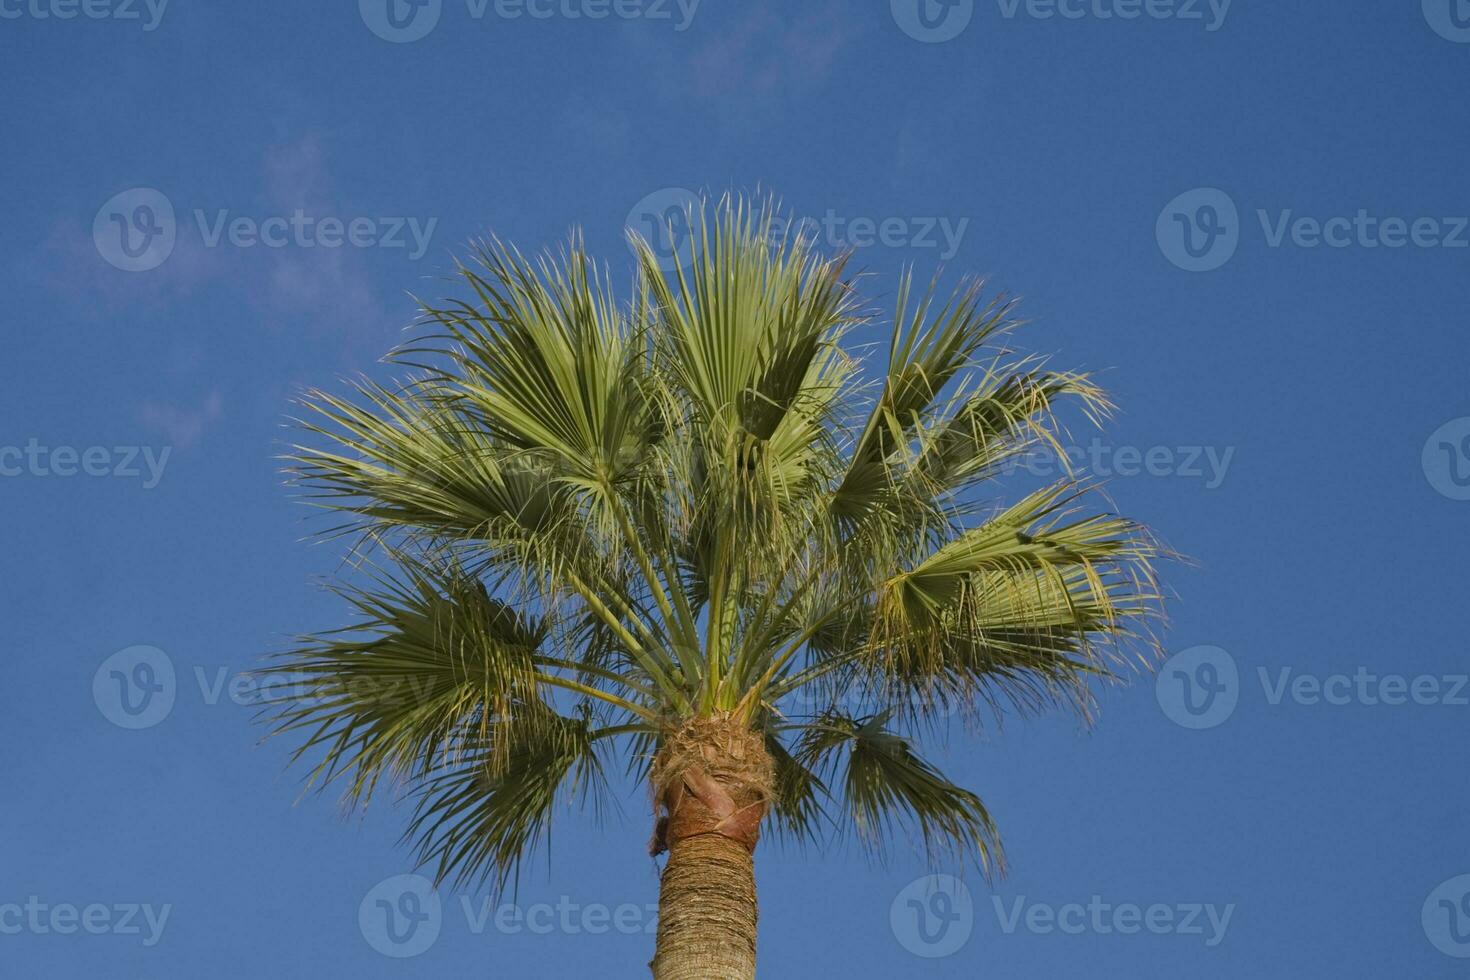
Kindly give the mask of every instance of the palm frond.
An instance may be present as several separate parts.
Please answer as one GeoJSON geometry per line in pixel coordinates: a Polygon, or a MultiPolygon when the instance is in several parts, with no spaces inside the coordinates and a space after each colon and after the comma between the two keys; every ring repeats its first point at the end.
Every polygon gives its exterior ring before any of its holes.
{"type": "Polygon", "coordinates": [[[437,880],[465,885],[487,880],[503,888],[538,844],[549,838],[551,817],[559,799],[600,803],[606,790],[606,779],[596,750],[596,737],[586,718],[566,718],[548,711],[533,724],[505,722],[492,726],[486,736],[470,735],[442,764],[425,775],[415,788],[416,810],[403,838],[414,844],[421,864],[434,867],[437,880]]]}
{"type": "Polygon", "coordinates": [[[774,798],[771,814],[774,826],[779,835],[794,842],[816,842],[822,832],[831,826],[831,818],[822,804],[831,794],[820,776],[792,754],[775,730],[767,728],[766,747],[774,762],[775,774],[774,798]]]}
{"type": "Polygon", "coordinates": [[[881,391],[852,450],[849,467],[831,502],[831,513],[840,519],[855,520],[865,515],[886,493],[894,481],[889,456],[902,448],[947,386],[971,363],[975,355],[989,342],[1015,326],[1010,302],[984,299],[983,284],[974,281],[958,289],[937,312],[934,307],[937,284],[931,284],[925,295],[910,307],[911,275],[906,274],[900,287],[887,368],[881,391]]]}
{"type": "Polygon", "coordinates": [[[299,737],[295,758],[317,758],[307,784],[325,786],[345,779],[347,800],[365,804],[382,777],[402,787],[436,769],[455,743],[471,735],[485,738],[491,725],[525,717],[523,725],[543,717],[543,696],[554,690],[571,691],[620,711],[619,719],[645,711],[638,688],[619,683],[613,693],[574,681],[551,669],[542,647],[550,624],[515,610],[452,562],[428,564],[399,557],[399,576],[380,575],[376,588],[339,587],[337,591],[360,615],[349,628],[306,638],[302,646],[283,655],[266,677],[264,708],[275,734],[299,737]]]}
{"type": "Polygon", "coordinates": [[[311,391],[303,403],[311,413],[301,430],[320,439],[321,446],[296,445],[287,457],[288,472],[313,503],[352,516],[348,528],[372,531],[399,529],[447,539],[494,538],[542,534],[565,524],[575,512],[575,499],[557,479],[558,473],[543,461],[508,452],[462,404],[420,383],[396,391],[365,382],[353,386],[354,399],[311,391]]]}
{"type": "Polygon", "coordinates": [[[492,239],[456,270],[462,297],[423,307],[422,335],[390,356],[413,373],[392,388],[360,380],[343,395],[311,392],[287,469],[309,499],[378,549],[392,570],[338,590],[358,618],[347,629],[309,637],[280,661],[267,712],[275,732],[295,738],[311,785],[344,784],[349,801],[365,803],[382,779],[416,799],[409,837],[442,877],[505,880],[547,831],[553,801],[602,786],[603,753],[618,751],[640,779],[667,734],[712,717],[760,734],[775,767],[771,822],[781,837],[814,842],[832,825],[854,824],[869,845],[907,827],[933,856],[958,846],[994,872],[1002,864],[994,827],[981,802],[922,759],[907,736],[952,709],[999,715],[1067,705],[1090,717],[1095,683],[1151,658],[1161,597],[1154,567],[1165,555],[1143,527],[1095,504],[1095,488],[1070,478],[1003,507],[982,497],[1021,455],[1042,448],[1061,455],[1065,408],[1099,424],[1112,407],[1093,379],[1005,349],[1017,322],[1012,303],[968,281],[949,294],[902,279],[886,362],[869,383],[847,338],[869,320],[845,256],[822,256],[811,238],[786,233],[775,203],[728,199],[691,208],[688,253],[671,273],[636,235],[634,294],[621,303],[577,235],[561,253],[530,256],[492,239]],[[799,691],[811,711],[786,713],[785,699],[799,691]]]}
{"type": "MultiPolygon", "coordinates": [[[[448,364],[435,370],[437,380],[472,410],[485,431],[511,448],[536,458],[553,460],[560,478],[594,490],[608,480],[616,481],[641,454],[648,429],[648,411],[640,381],[645,368],[641,349],[598,271],[575,239],[567,253],[533,262],[499,242],[482,243],[477,252],[478,268],[461,265],[460,274],[479,300],[426,309],[427,320],[444,331],[448,364]]],[[[401,361],[427,352],[422,341],[394,355],[401,361]]]]}
{"type": "Polygon", "coordinates": [[[975,794],[952,783],[916,753],[908,740],[887,729],[888,713],[858,719],[833,712],[804,728],[796,758],[815,770],[841,778],[844,804],[861,841],[880,856],[886,839],[917,835],[932,862],[947,854],[972,855],[988,875],[1003,872],[1005,861],[998,834],[990,814],[975,794]]]}

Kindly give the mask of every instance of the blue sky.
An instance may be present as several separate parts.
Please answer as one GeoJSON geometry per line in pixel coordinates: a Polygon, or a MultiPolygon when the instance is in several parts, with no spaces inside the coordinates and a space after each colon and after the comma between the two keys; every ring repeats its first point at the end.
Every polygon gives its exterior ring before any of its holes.
{"type": "Polygon", "coordinates": [[[852,245],[884,304],[902,266],[980,273],[1025,298],[1023,345],[1102,375],[1122,410],[1098,443],[1079,426],[1076,443],[1124,513],[1146,521],[1194,562],[1167,570],[1176,593],[1163,675],[1107,692],[1095,730],[1058,716],[950,741],[937,759],[983,796],[1001,823],[1014,871],[1003,882],[911,889],[927,869],[904,841],[877,867],[849,848],[801,855],[764,843],[758,853],[763,977],[1465,977],[1470,966],[1470,847],[1466,846],[1465,556],[1470,538],[1470,237],[1465,176],[1470,5],[1461,0],[1383,0],[1304,4],[1178,0],[898,0],[888,3],[447,0],[389,18],[384,2],[0,0],[0,199],[5,381],[0,392],[6,787],[0,810],[0,977],[644,976],[657,883],[641,794],[602,829],[570,812],[555,824],[549,858],[527,865],[512,914],[483,916],[483,895],[441,890],[436,933],[413,958],[382,955],[372,922],[391,879],[415,870],[395,842],[406,814],[387,805],[345,820],[331,797],[303,799],[280,745],[257,747],[248,692],[229,685],[297,631],[340,625],[344,611],[315,584],[338,569],[339,549],[304,540],[316,525],[282,487],[276,463],[293,394],[376,366],[467,239],[492,231],[529,249],[558,243],[575,224],[618,271],[627,267],[622,229],[690,191],[774,190],[833,247],[852,245]],[[130,716],[112,686],[114,671],[172,695],[130,716]]]}

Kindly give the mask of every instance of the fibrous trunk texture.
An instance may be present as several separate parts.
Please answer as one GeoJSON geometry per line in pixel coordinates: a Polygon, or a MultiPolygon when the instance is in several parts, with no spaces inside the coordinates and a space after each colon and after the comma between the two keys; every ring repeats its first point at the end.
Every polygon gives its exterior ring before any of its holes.
{"type": "Polygon", "coordinates": [[[652,772],[658,820],[651,851],[670,855],[661,879],[660,906],[655,956],[651,966],[655,980],[751,980],[755,977],[757,908],[752,855],[759,836],[761,821],[771,801],[772,765],[761,735],[725,718],[694,718],[666,737],[652,772]]]}
{"type": "Polygon", "coordinates": [[[656,953],[651,966],[655,980],[751,980],[755,977],[757,909],[752,855],[742,844],[718,835],[706,835],[673,842],[661,881],[656,953]]]}

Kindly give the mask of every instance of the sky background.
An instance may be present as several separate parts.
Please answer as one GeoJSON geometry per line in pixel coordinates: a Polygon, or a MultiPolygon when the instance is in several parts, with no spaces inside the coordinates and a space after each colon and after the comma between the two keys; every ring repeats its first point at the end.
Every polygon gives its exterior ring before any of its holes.
{"type": "Polygon", "coordinates": [[[1000,0],[867,3],[704,0],[694,11],[648,1],[596,20],[597,0],[560,0],[549,18],[509,17],[450,0],[421,39],[394,40],[383,3],[173,0],[163,9],[97,0],[63,20],[42,0],[0,0],[0,312],[5,339],[0,397],[0,580],[7,626],[0,703],[0,977],[242,978],[646,975],[657,881],[644,796],[635,788],[602,828],[570,810],[555,821],[550,850],[525,866],[515,903],[635,909],[632,929],[505,929],[465,916],[485,895],[442,889],[438,936],[410,959],[384,955],[371,925],[379,883],[415,869],[397,840],[407,814],[385,802],[345,819],[334,797],[309,796],[227,683],[300,632],[342,625],[346,613],[319,582],[339,569],[340,547],[307,540],[324,526],[284,489],[277,463],[294,394],[377,366],[468,239],[492,231],[529,249],[558,244],[573,226],[623,275],[623,228],[690,191],[773,190],[796,215],[830,220],[826,246],[855,245],[875,304],[890,306],[900,268],[979,274],[1024,297],[1021,346],[1101,374],[1122,410],[1104,434],[1100,467],[1116,504],[1193,559],[1165,570],[1175,592],[1164,675],[1107,692],[1094,730],[1059,715],[953,740],[930,754],[989,803],[1007,841],[1012,875],[989,885],[970,869],[947,905],[905,890],[929,871],[906,840],[875,866],[849,846],[801,854],[764,841],[757,854],[763,977],[1253,978],[1470,977],[1470,846],[1467,842],[1465,560],[1470,539],[1470,240],[1467,183],[1470,4],[1449,0],[1346,0],[1340,3],[1151,4],[1135,19],[1101,18],[1129,0],[1090,0],[1075,19],[1000,0]],[[124,729],[107,661],[132,678],[137,656],[173,669],[173,707],[146,729],[124,729]],[[221,216],[261,223],[297,213],[359,224],[359,245],[214,235],[221,216]],[[1107,913],[1071,933],[1045,927],[1045,912],[1092,902],[1168,907],[1176,928],[1120,934],[1107,913]],[[1336,703],[1312,702],[1310,684],[1358,672],[1421,682],[1421,704],[1364,680],[1336,703]],[[98,933],[57,934],[49,909],[94,906],[98,933]],[[1178,929],[1193,903],[1231,911],[1224,933],[1178,929]],[[126,905],[170,907],[161,935],[128,931],[126,905]],[[1371,218],[1317,246],[1309,224],[1362,212],[1371,218]],[[433,230],[423,254],[395,224],[433,230]],[[152,250],[127,259],[121,227],[152,250]],[[1121,448],[1155,460],[1135,474],[1121,448]],[[863,221],[890,231],[869,245],[863,221]]]}

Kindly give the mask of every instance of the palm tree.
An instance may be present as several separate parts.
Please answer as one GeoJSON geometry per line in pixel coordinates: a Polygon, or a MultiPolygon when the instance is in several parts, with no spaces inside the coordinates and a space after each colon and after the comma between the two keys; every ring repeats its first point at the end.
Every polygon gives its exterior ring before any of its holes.
{"type": "Polygon", "coordinates": [[[412,375],[391,388],[360,381],[346,397],[313,391],[289,469],[316,502],[342,515],[336,530],[351,535],[364,583],[337,587],[357,617],[348,629],[306,637],[278,667],[291,682],[269,710],[275,733],[294,733],[312,766],[308,784],[337,784],[362,805],[383,779],[415,802],[406,837],[442,881],[503,886],[545,833],[556,800],[600,801],[609,764],[620,755],[652,789],[654,855],[665,853],[653,974],[659,980],[753,977],[757,912],[752,856],[762,829],[818,842],[846,828],[875,849],[894,830],[922,841],[929,856],[969,855],[989,874],[1004,867],[995,825],[980,799],[920,757],[914,739],[956,709],[972,716],[1066,704],[1090,716],[1092,683],[1151,654],[1159,550],[1139,524],[1086,507],[1096,488],[1070,477],[1007,506],[987,504],[979,490],[1037,446],[1059,447],[1054,407],[1069,400],[1094,422],[1110,407],[1092,380],[1005,350],[1013,308],[968,282],[943,301],[902,281],[885,372],[863,384],[848,335],[870,321],[844,257],[824,257],[804,238],[780,233],[776,207],[731,200],[694,210],[681,268],[665,274],[649,244],[633,236],[638,261],[631,300],[620,303],[576,236],[561,254],[531,259],[497,241],[478,245],[475,263],[457,268],[465,299],[424,308],[425,337],[390,355],[412,375]]]}

